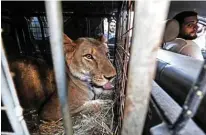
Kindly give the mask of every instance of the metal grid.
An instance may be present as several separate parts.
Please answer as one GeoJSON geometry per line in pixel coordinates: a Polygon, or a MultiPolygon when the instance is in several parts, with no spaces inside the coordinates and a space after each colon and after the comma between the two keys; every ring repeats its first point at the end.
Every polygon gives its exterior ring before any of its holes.
{"type": "Polygon", "coordinates": [[[117,67],[117,71],[116,88],[116,95],[115,95],[118,100],[117,107],[117,118],[116,118],[118,122],[118,129],[117,129],[115,134],[120,134],[121,132],[122,125],[124,114],[123,116],[124,112],[125,92],[128,75],[128,71],[127,73],[128,68],[128,64],[130,53],[129,46],[132,44],[128,42],[126,44],[125,40],[127,40],[128,41],[130,37],[126,34],[124,33],[129,30],[129,31],[133,30],[130,28],[133,26],[127,25],[126,27],[126,24],[131,24],[127,22],[131,20],[127,17],[131,17],[131,12],[133,9],[134,2],[131,2],[130,4],[130,8],[127,10],[125,10],[130,2],[124,2],[120,10],[117,27],[117,43],[115,57],[115,67],[117,67]],[[129,16],[125,16],[128,14],[129,14],[129,16]]]}
{"type": "Polygon", "coordinates": [[[29,27],[30,31],[33,36],[34,39],[37,40],[45,40],[46,37],[47,39],[49,35],[48,28],[47,20],[45,16],[38,16],[34,17],[30,17],[29,23],[30,21],[29,27]]]}
{"type": "Polygon", "coordinates": [[[48,32],[49,29],[47,20],[45,16],[41,16],[39,17],[42,23],[43,31],[44,31],[44,35],[45,39],[47,37],[49,37],[49,30],[48,32]]]}
{"type": "Polygon", "coordinates": [[[29,30],[30,29],[32,34],[34,38],[34,39],[38,40],[42,40],[42,36],[41,29],[39,21],[37,17],[31,17],[31,21],[29,26],[29,30]]]}

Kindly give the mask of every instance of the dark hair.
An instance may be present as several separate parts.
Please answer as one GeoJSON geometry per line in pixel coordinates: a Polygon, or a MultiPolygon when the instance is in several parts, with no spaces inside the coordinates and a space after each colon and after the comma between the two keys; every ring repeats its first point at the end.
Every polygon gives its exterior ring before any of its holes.
{"type": "Polygon", "coordinates": [[[110,18],[109,23],[113,22],[116,23],[116,20],[115,19],[111,19],[110,18]]]}
{"type": "Polygon", "coordinates": [[[181,27],[181,24],[185,21],[183,20],[187,17],[193,16],[197,16],[197,13],[193,11],[184,11],[177,14],[177,15],[172,18],[176,20],[179,22],[179,23],[181,27]]]}

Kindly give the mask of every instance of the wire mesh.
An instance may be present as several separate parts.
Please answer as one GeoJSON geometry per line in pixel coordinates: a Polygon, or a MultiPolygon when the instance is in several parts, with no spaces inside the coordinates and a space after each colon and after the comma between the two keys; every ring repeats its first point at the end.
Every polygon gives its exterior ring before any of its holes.
{"type": "Polygon", "coordinates": [[[33,36],[35,40],[42,40],[49,36],[48,27],[48,25],[47,20],[45,16],[38,16],[40,17],[36,16],[32,16],[34,17],[30,17],[29,22],[29,27],[30,31],[33,36]]]}
{"type": "Polygon", "coordinates": [[[116,120],[117,118],[118,127],[115,132],[115,134],[120,134],[122,126],[124,109],[125,95],[125,91],[127,83],[128,74],[127,74],[129,58],[130,56],[130,42],[128,42],[130,39],[129,34],[125,34],[126,32],[129,33],[132,29],[131,30],[130,20],[132,18],[129,18],[131,14],[132,10],[132,4],[128,9],[127,8],[129,2],[125,2],[122,7],[120,11],[119,23],[116,25],[118,26],[117,29],[118,33],[117,34],[117,40],[115,58],[115,64],[117,72],[116,83],[116,93],[115,97],[118,99],[117,104],[116,110],[118,114],[116,120]],[[128,10],[122,10],[125,9],[126,9],[128,10]]]}

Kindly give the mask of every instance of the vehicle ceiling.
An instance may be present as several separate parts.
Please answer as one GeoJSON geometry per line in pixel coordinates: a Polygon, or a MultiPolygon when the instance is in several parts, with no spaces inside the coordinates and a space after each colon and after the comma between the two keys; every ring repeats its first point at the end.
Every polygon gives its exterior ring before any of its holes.
{"type": "MultiPolygon", "coordinates": [[[[112,15],[112,12],[116,14],[118,12],[118,8],[121,7],[122,3],[121,1],[63,1],[62,4],[64,14],[67,15],[72,16],[70,15],[82,16],[86,17],[87,16],[94,16],[99,17],[108,16],[112,15]]],[[[36,13],[45,13],[45,6],[43,1],[30,1],[32,2],[26,1],[3,1],[1,2],[2,6],[2,14],[8,13],[8,9],[12,14],[17,15],[23,15],[28,16],[32,15],[36,13]]],[[[169,13],[168,14],[168,18],[172,18],[173,16],[179,12],[186,10],[192,10],[196,11],[200,15],[204,17],[206,17],[206,1],[172,1],[170,5],[169,13]]]]}
{"type": "Polygon", "coordinates": [[[190,10],[195,11],[201,16],[206,18],[206,1],[172,1],[170,5],[170,9],[168,14],[168,18],[172,18],[173,17],[178,13],[182,11],[186,11],[190,10]]]}
{"type": "MultiPolygon", "coordinates": [[[[66,14],[71,15],[75,14],[76,15],[84,15],[99,16],[110,15],[112,11],[115,12],[117,12],[118,7],[122,4],[121,3],[120,1],[90,1],[92,2],[86,1],[64,1],[62,2],[63,12],[66,14]]],[[[42,1],[31,1],[33,2],[25,1],[3,1],[2,4],[2,9],[3,13],[9,10],[12,14],[19,15],[23,15],[27,16],[37,13],[45,13],[45,3],[42,1]]]]}

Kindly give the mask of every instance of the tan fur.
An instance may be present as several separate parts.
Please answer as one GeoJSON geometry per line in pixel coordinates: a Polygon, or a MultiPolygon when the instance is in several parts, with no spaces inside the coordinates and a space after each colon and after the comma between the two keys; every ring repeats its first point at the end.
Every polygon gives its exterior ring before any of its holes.
{"type": "MultiPolygon", "coordinates": [[[[68,89],[69,105],[71,114],[74,114],[89,108],[93,109],[97,107],[103,103],[102,101],[91,101],[95,95],[91,89],[91,83],[95,85],[100,87],[104,85],[112,78],[117,74],[115,69],[107,57],[108,49],[103,42],[90,38],[80,38],[76,41],[72,41],[68,36],[64,35],[64,51],[65,55],[67,72],[68,80],[68,89]],[[89,57],[92,56],[92,59],[89,57]]],[[[54,81],[54,75],[53,71],[48,68],[40,69],[45,64],[39,64],[40,66],[36,66],[37,64],[33,63],[29,63],[29,61],[18,61],[11,64],[12,73],[14,73],[16,80],[17,85],[19,82],[18,89],[18,93],[23,105],[27,106],[31,106],[31,105],[35,107],[41,105],[46,101],[44,105],[41,109],[40,115],[42,119],[47,120],[58,120],[61,116],[60,105],[54,81]],[[51,97],[47,100],[45,99],[51,97]],[[43,72],[39,72],[43,70],[43,72]]]]}
{"type": "Polygon", "coordinates": [[[10,67],[11,71],[15,84],[20,101],[21,105],[25,108],[39,108],[42,103],[46,100],[46,98],[50,96],[55,90],[54,74],[52,70],[48,68],[46,64],[37,60],[31,59],[31,57],[28,61],[28,59],[20,59],[13,62],[11,62],[10,67]],[[39,65],[34,64],[39,62],[39,65]],[[42,72],[39,71],[42,70],[42,72]],[[41,74],[44,73],[44,75],[41,74]]]}
{"type": "MultiPolygon", "coordinates": [[[[90,38],[80,38],[74,42],[65,35],[64,48],[66,60],[68,71],[68,85],[69,91],[68,95],[71,114],[74,114],[78,112],[89,108],[94,109],[95,106],[98,106],[98,104],[102,104],[102,101],[90,102],[91,98],[94,98],[90,95],[92,91],[88,88],[89,83],[94,83],[95,85],[102,86],[110,80],[104,77],[112,78],[117,74],[115,69],[107,57],[108,50],[103,43],[94,39],[90,38]],[[85,56],[91,54],[93,58],[92,61],[85,56]],[[88,77],[91,82],[86,82],[83,78],[88,77]]],[[[59,101],[56,93],[51,98],[51,100],[44,107],[41,114],[41,117],[47,120],[56,120],[61,118],[60,107],[59,101]],[[55,108],[54,106],[55,103],[55,108]]]]}

